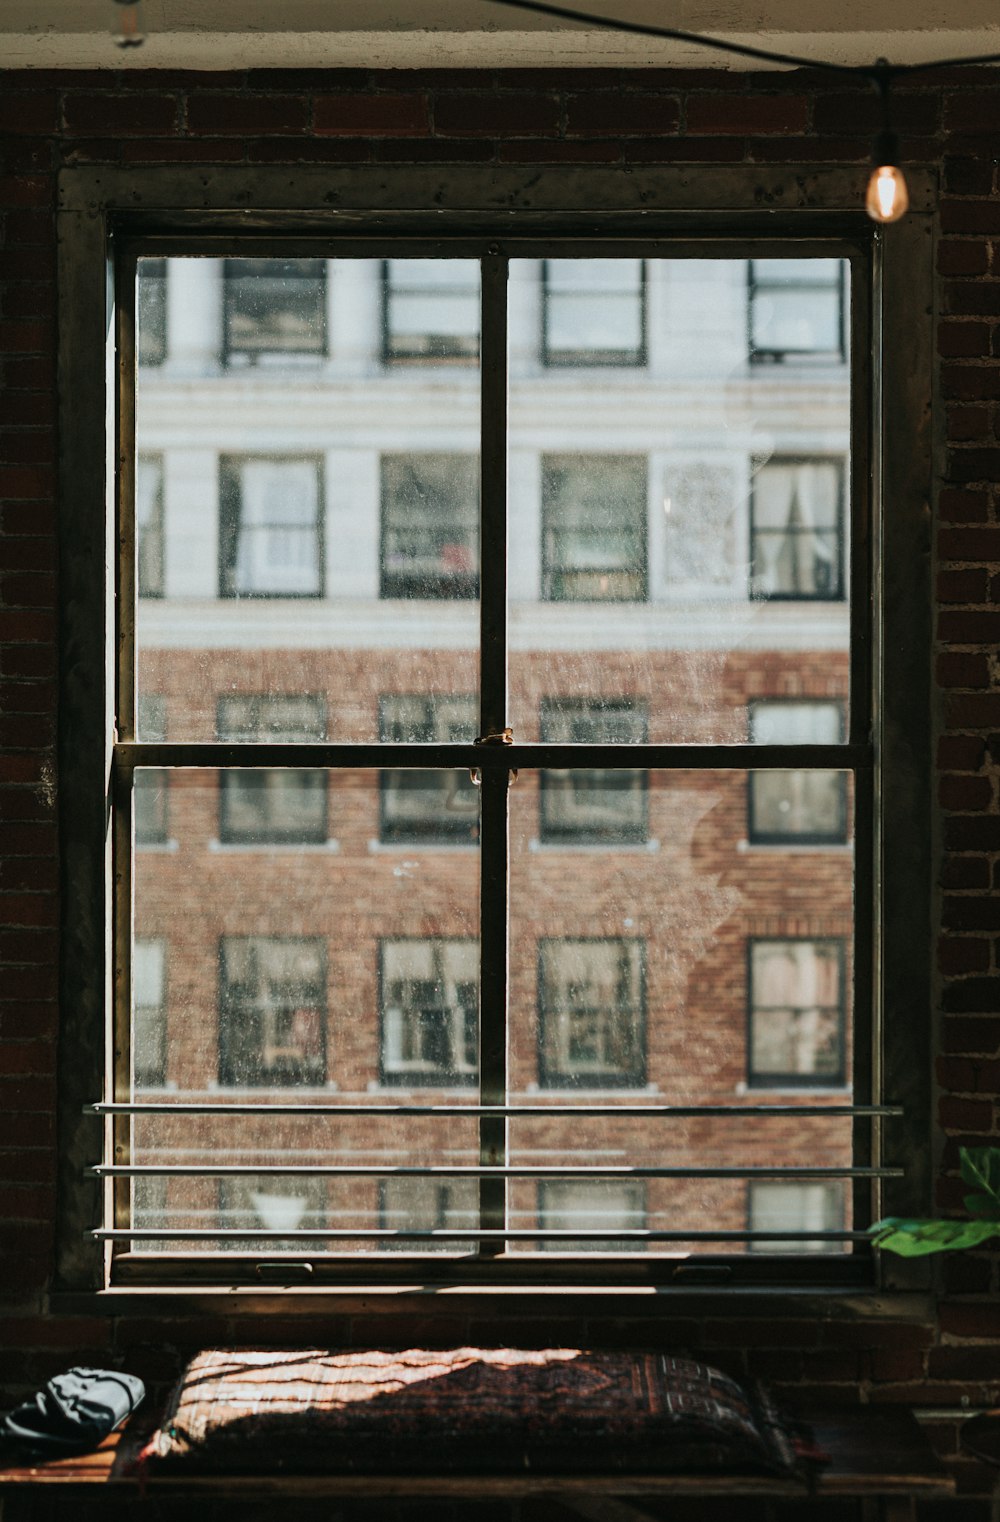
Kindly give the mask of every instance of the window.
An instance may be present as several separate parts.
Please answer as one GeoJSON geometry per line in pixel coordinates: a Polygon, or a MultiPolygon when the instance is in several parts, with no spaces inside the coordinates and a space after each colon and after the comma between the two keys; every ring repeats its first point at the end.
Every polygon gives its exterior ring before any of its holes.
{"type": "Polygon", "coordinates": [[[642,259],[547,259],[544,266],[544,360],[548,366],[639,365],[645,363],[645,268],[642,259]]]}
{"type": "MultiPolygon", "coordinates": [[[[549,769],[542,772],[540,813],[542,841],[573,843],[597,843],[646,840],[647,833],[647,777],[644,771],[549,769]]],[[[607,699],[599,700],[552,698],[543,700],[541,714],[541,740],[562,743],[644,743],[648,737],[648,716],[645,704],[635,704],[629,699],[607,699]]]]}
{"type": "Polygon", "coordinates": [[[542,458],[543,572],[544,597],[551,600],[636,601],[646,597],[646,463],[643,457],[607,455],[550,456],[542,458]]]}
{"type": "Polygon", "coordinates": [[[164,535],[163,472],[162,458],[146,456],[137,460],[136,499],[137,555],[137,587],[139,597],[162,597],[164,593],[164,535]]]}
{"type": "Polygon", "coordinates": [[[143,258],[138,261],[137,276],[138,323],[138,365],[146,369],[161,365],[166,357],[167,317],[166,268],[167,261],[163,258],[143,258]]]}
{"type": "MultiPolygon", "coordinates": [[[[169,773],[168,769],[144,767],[136,772],[133,796],[134,837],[137,846],[161,845],[169,840],[168,800],[169,796],[169,773]]],[[[163,694],[143,693],[138,700],[137,727],[140,738],[151,743],[162,742],[166,737],[166,700],[163,694]]]]}
{"type": "MultiPolygon", "coordinates": [[[[401,1178],[386,1178],[379,1187],[379,1228],[385,1232],[414,1233],[437,1231],[473,1231],[478,1222],[479,1200],[476,1180],[458,1179],[446,1182],[431,1178],[401,1178]]],[[[430,1250],[436,1245],[453,1252],[457,1249],[455,1239],[422,1240],[402,1235],[396,1239],[386,1238],[381,1242],[384,1247],[424,1251],[430,1250]]],[[[458,1250],[472,1251],[474,1240],[457,1243],[458,1250]]]]}
{"type": "MultiPolygon", "coordinates": [[[[838,1182],[782,1182],[754,1180],[748,1185],[748,1226],[752,1232],[838,1232],[844,1229],[844,1202],[842,1185],[838,1182]]],[[[789,1253],[805,1253],[831,1251],[831,1242],[802,1236],[783,1240],[762,1240],[752,1243],[752,1250],[789,1253]]]]}
{"type": "MultiPolygon", "coordinates": [[[[224,1178],[219,1181],[217,1227],[250,1234],[232,1241],[229,1245],[239,1251],[271,1251],[271,1242],[266,1236],[254,1239],[253,1232],[305,1232],[323,1229],[327,1223],[325,1180],[307,1177],[280,1179],[269,1174],[234,1179],[224,1178]]],[[[323,1250],[323,1241],[294,1239],[299,1250],[323,1250]]]]}
{"type": "MultiPolygon", "coordinates": [[[[792,844],[839,844],[847,842],[847,822],[846,775],[841,772],[814,770],[751,772],[749,778],[749,838],[752,843],[773,845],[792,844]]],[[[842,706],[838,701],[798,700],[756,700],[749,707],[750,740],[764,744],[839,744],[842,739],[842,706]]]]}
{"type": "Polygon", "coordinates": [[[754,940],[750,944],[750,997],[749,1082],[759,1087],[790,1087],[814,1085],[841,1085],[844,1081],[844,952],[841,942],[831,939],[754,940]]]}
{"type": "MultiPolygon", "coordinates": [[[[466,771],[428,772],[412,769],[383,771],[380,792],[380,839],[388,843],[472,844],[478,840],[478,794],[466,771]]],[[[477,723],[476,698],[472,696],[385,695],[379,699],[379,739],[385,743],[423,743],[466,741],[474,737],[477,723]]]]}
{"type": "Polygon", "coordinates": [[[645,1022],[644,945],[639,939],[543,939],[539,943],[539,1018],[540,1030],[539,1081],[543,1086],[601,1088],[645,1083],[645,1022]]]}
{"type": "Polygon", "coordinates": [[[163,941],[137,939],[133,950],[133,1017],[132,1040],[134,1085],[138,1089],[161,1087],[166,1082],[167,1064],[166,989],[166,947],[163,941]]]}
{"type": "Polygon", "coordinates": [[[382,572],[381,595],[386,598],[475,598],[478,594],[478,523],[479,501],[478,459],[471,455],[414,454],[382,457],[382,572]]]}
{"type": "MultiPolygon", "coordinates": [[[[65,1285],[255,1285],[257,1257],[194,1249],[177,1222],[217,1222],[219,1152],[235,1151],[247,1170],[364,1159],[356,1243],[307,1253],[315,1285],[383,1284],[404,1268],[372,1248],[380,1186],[416,1155],[446,1183],[457,1156],[492,1159],[477,1186],[477,1262],[467,1273],[441,1245],[420,1275],[493,1285],[525,1283],[540,1242],[503,1244],[504,1232],[538,1211],[538,1182],[601,1182],[597,1168],[644,1168],[649,1238],[622,1268],[623,1282],[673,1282],[679,1255],[724,1256],[733,1283],[864,1285],[873,1280],[865,1251],[802,1254],[793,1268],[693,1232],[745,1228],[749,1170],[779,1124],[789,1170],[821,1143],[832,1168],[886,1170],[903,1158],[919,1172],[885,1178],[881,1212],[920,1214],[926,1082],[913,1013],[929,1003],[924,948],[909,932],[932,890],[921,807],[927,792],[927,442],[914,411],[925,394],[926,220],[918,205],[880,251],[839,169],[810,180],[810,205],[767,167],[691,176],[663,182],[663,212],[637,213],[640,180],[604,168],[545,171],[522,222],[523,174],[465,175],[448,188],[470,214],[393,212],[413,203],[413,175],[390,166],[265,171],[250,242],[225,168],[206,188],[194,169],[156,177],[156,231],[125,168],[105,165],[61,178],[61,528],[66,592],[59,784],[84,867],[65,907],[62,984],[80,992],[66,1012],[65,1134],[77,1137],[81,1110],[103,1092],[137,1104],[128,1045],[135,940],[169,943],[168,1074],[191,1113],[87,1120],[88,1154],[107,1187],[82,1176],[83,1144],[61,1166],[60,1264],[65,1285]],[[106,227],[123,253],[110,329],[126,358],[136,311],[126,284],[132,256],[323,258],[339,303],[344,268],[360,260],[356,366],[253,367],[210,377],[211,394],[163,366],[156,403],[132,409],[128,366],[105,366],[106,227]],[[324,694],[328,737],[310,743],[327,780],[339,851],[208,851],[219,817],[219,768],[295,772],[313,764],[294,741],[216,740],[220,696],[324,694]],[[478,596],[382,596],[382,459],[482,458],[478,596]],[[733,363],[748,259],[787,247],[799,257],[851,259],[850,321],[855,365],[814,366],[796,395],[733,363]],[[669,369],[541,377],[526,358],[542,322],[541,260],[594,254],[647,262],[651,351],[678,357],[669,369]],[[482,368],[377,365],[381,260],[466,256],[482,270],[482,368]],[[537,849],[541,771],[646,773],[654,854],[602,839],[575,855],[537,849]],[[848,773],[850,850],[745,852],[748,772],[848,773]],[[746,452],[760,446],[753,522],[726,514],[727,490],[699,478],[685,500],[713,499],[712,522],[731,528],[733,576],[663,583],[670,547],[662,505],[677,455],[730,470],[739,507],[746,452]],[[467,849],[376,849],[384,773],[477,773],[481,840],[467,849]],[[132,541],[136,505],[127,468],[113,491],[104,466],[131,452],[168,458],[167,597],[117,604],[107,551],[132,541]],[[748,738],[747,704],[832,690],[844,699],[844,737],[833,746],[748,738]],[[648,742],[535,740],[543,698],[599,703],[645,703],[648,742]],[[382,739],[379,698],[476,694],[476,726],[461,740],[382,739]],[[804,465],[838,479],[837,514],[829,528],[818,488],[802,554],[787,551],[791,491],[769,509],[765,472],[804,465]],[[172,851],[133,850],[127,818],[131,781],[152,766],[170,771],[172,851]],[[244,463],[310,468],[315,513],[243,512],[244,463]],[[174,1235],[158,1253],[132,1237],[132,1167],[162,1168],[174,1235]],[[280,529],[317,547],[326,500],[325,576],[275,582],[252,542],[280,529]],[[812,946],[823,974],[762,971],[766,948],[812,946]],[[146,738],[140,706],[147,696],[169,699],[169,741],[146,738]],[[214,463],[222,452],[236,485],[219,526],[214,463]],[[114,1074],[101,1069],[107,1009],[123,1052],[114,1074]],[[718,1105],[726,1114],[679,1127],[670,1107],[718,1105]],[[885,1094],[906,1093],[906,1115],[868,1119],[885,1094]],[[757,1114],[757,1094],[779,1087],[782,1115],[757,1114]],[[507,250],[534,275],[506,284],[507,250]],[[121,448],[107,449],[106,417],[122,418],[121,448]],[[122,665],[104,686],[104,653],[122,650],[122,665]],[[665,349],[664,308],[684,339],[665,349]],[[196,1154],[197,1180],[179,1171],[182,1150],[196,1154]],[[692,1172],[685,1184],[663,1174],[673,1160],[692,1172]],[[891,482],[892,512],[880,511],[881,479],[891,482]],[[840,1020],[832,1057],[821,1026],[840,1020]],[[798,1026],[817,1010],[810,1049],[798,1026]],[[883,384],[894,426],[880,427],[883,384]]],[[[599,1276],[583,1252],[543,1270],[577,1286],[599,1276]]]]}
{"type": "Polygon", "coordinates": [[[838,260],[788,258],[748,261],[749,299],[750,357],[755,364],[807,359],[844,360],[845,354],[843,313],[844,303],[844,265],[838,260]]]}
{"type": "Polygon", "coordinates": [[[838,461],[772,459],[757,472],[752,487],[752,595],[763,598],[840,600],[843,596],[842,561],[842,472],[838,461]]]}
{"type": "Polygon", "coordinates": [[[440,940],[395,940],[383,942],[380,949],[382,1080],[390,1084],[451,1086],[473,1082],[478,1070],[478,946],[472,942],[440,940]]]}
{"type": "Polygon", "coordinates": [[[384,262],[384,342],[386,362],[475,362],[479,353],[479,268],[475,260],[390,258],[384,262]]]}
{"type": "MultiPolygon", "coordinates": [[[[327,772],[317,769],[302,770],[226,769],[220,772],[220,810],[219,835],[222,842],[252,844],[325,842],[327,838],[327,772]]],[[[324,697],[314,694],[292,695],[256,694],[221,697],[218,702],[217,732],[219,740],[293,742],[325,739],[326,732],[326,707],[324,697]]]]}
{"type": "Polygon", "coordinates": [[[283,1086],[326,1081],[326,1036],[325,1027],[326,971],[325,947],[319,940],[229,936],[220,944],[219,1051],[219,1082],[225,1085],[252,1086],[283,1086]]]}
{"type": "MultiPolygon", "coordinates": [[[[559,1232],[585,1231],[606,1232],[617,1230],[642,1230],[646,1223],[645,1193],[642,1182],[603,1181],[599,1182],[551,1180],[539,1184],[539,1224],[543,1229],[559,1232]]],[[[641,1243],[633,1239],[569,1239],[551,1239],[545,1246],[551,1251],[572,1252],[590,1251],[617,1252],[640,1249],[641,1243]]]]}
{"type": "Polygon", "coordinates": [[[324,259],[227,259],[224,263],[224,351],[228,365],[246,365],[278,359],[285,363],[294,358],[324,354],[326,347],[326,269],[324,259]]]}
{"type": "Polygon", "coordinates": [[[320,596],[323,588],[323,548],[320,463],[311,459],[269,459],[225,457],[220,462],[221,529],[220,594],[224,597],[269,597],[320,596]]]}

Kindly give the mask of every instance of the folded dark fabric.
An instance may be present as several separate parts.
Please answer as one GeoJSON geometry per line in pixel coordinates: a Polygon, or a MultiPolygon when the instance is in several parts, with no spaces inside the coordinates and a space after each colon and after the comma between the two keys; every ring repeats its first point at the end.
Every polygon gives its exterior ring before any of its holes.
{"type": "Polygon", "coordinates": [[[142,1400],[145,1393],[143,1382],[134,1375],[114,1371],[76,1367],[54,1377],[34,1396],[20,1405],[0,1421],[0,1438],[5,1448],[12,1447],[36,1457],[59,1457],[85,1452],[98,1446],[104,1437],[121,1425],[142,1400]]]}
{"type": "Polygon", "coordinates": [[[526,1350],[463,1348],[447,1351],[412,1349],[403,1352],[207,1351],[192,1360],[176,1387],[161,1425],[142,1459],[154,1471],[162,1462],[224,1473],[296,1472],[301,1473],[615,1473],[750,1472],[797,1476],[804,1451],[798,1430],[786,1422],[762,1386],[742,1386],[711,1366],[656,1353],[609,1353],[575,1349],[526,1350]]]}

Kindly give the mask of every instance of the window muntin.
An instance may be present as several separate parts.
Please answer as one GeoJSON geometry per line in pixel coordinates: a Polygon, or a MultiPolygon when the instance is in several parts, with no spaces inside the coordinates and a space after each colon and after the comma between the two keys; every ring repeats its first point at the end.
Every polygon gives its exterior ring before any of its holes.
{"type": "Polygon", "coordinates": [[[751,362],[759,364],[809,359],[841,361],[846,357],[843,318],[845,269],[842,260],[794,259],[754,259],[748,262],[749,337],[751,362]]]}
{"type": "Polygon", "coordinates": [[[381,595],[386,598],[474,598],[478,596],[479,526],[478,522],[479,500],[478,459],[470,454],[416,454],[383,456],[381,463],[382,499],[382,548],[381,595]]]}
{"type": "Polygon", "coordinates": [[[224,597],[319,597],[323,590],[322,475],[319,461],[310,459],[276,459],[224,457],[220,462],[220,594],[224,597]]]}
{"type": "Polygon", "coordinates": [[[132,973],[133,1003],[132,1045],[133,1059],[133,1082],[137,1090],[162,1087],[167,1076],[166,969],[167,944],[161,940],[136,940],[133,950],[132,973]]]}
{"type": "Polygon", "coordinates": [[[155,598],[164,596],[164,553],[165,549],[163,461],[162,457],[139,456],[136,465],[136,512],[137,590],[140,598],[155,598]]]}
{"type": "MultiPolygon", "coordinates": [[[[542,841],[586,844],[645,840],[647,836],[646,775],[644,771],[548,769],[541,776],[540,829],[542,841]]],[[[644,743],[648,737],[648,716],[645,703],[627,699],[593,699],[545,698],[541,710],[541,740],[559,743],[644,743]]]]}
{"type": "MultiPolygon", "coordinates": [[[[793,1182],[760,1180],[748,1184],[748,1225],[751,1231],[766,1232],[794,1231],[799,1232],[817,1231],[834,1232],[843,1229],[845,1217],[843,1185],[839,1182],[793,1182]]],[[[836,1250],[838,1244],[816,1238],[794,1238],[751,1242],[751,1251],[788,1253],[815,1253],[836,1250]]]]}
{"type": "MultiPolygon", "coordinates": [[[[466,771],[430,772],[413,769],[392,769],[381,773],[380,839],[387,843],[473,844],[479,839],[479,796],[466,771]]],[[[437,696],[422,694],[386,694],[379,699],[379,739],[386,743],[427,743],[469,740],[474,737],[477,724],[477,704],[473,695],[437,696]]]]}
{"type": "MultiPolygon", "coordinates": [[[[319,769],[227,769],[220,773],[219,837],[222,842],[247,844],[324,842],[327,838],[327,773],[319,769]]],[[[321,740],[326,736],[326,705],[322,694],[254,694],[226,695],[218,699],[217,737],[224,741],[264,741],[287,742],[321,740]]]]}
{"type": "Polygon", "coordinates": [[[645,459],[637,455],[546,455],[542,462],[543,579],[544,597],[557,601],[637,601],[646,597],[646,543],[647,483],[645,459]]]}
{"type": "MultiPolygon", "coordinates": [[[[775,845],[790,844],[842,844],[847,842],[847,777],[842,771],[779,771],[750,773],[748,801],[748,836],[751,843],[775,845]]],[[[750,740],[758,744],[838,744],[843,738],[843,713],[840,701],[812,699],[754,700],[748,708],[750,740]]]]}
{"type": "Polygon", "coordinates": [[[544,361],[547,366],[643,365],[646,358],[645,268],[643,259],[586,259],[547,259],[544,264],[544,361]]]}
{"type": "Polygon", "coordinates": [[[754,477],[752,504],[751,573],[753,594],[759,598],[840,600],[843,596],[843,497],[841,464],[837,460],[771,458],[754,477]]]}
{"type": "MultiPolygon", "coordinates": [[[[540,1182],[538,1196],[538,1218],[540,1227],[556,1232],[579,1230],[612,1231],[616,1229],[641,1230],[646,1226],[646,1197],[644,1185],[638,1181],[616,1181],[553,1180],[540,1182]]],[[[592,1239],[554,1238],[543,1244],[547,1250],[563,1252],[616,1252],[641,1250],[642,1243],[634,1239],[592,1239]]]]}
{"type": "Polygon", "coordinates": [[[845,1077],[845,1046],[844,947],[838,939],[752,939],[749,946],[749,1080],[752,1085],[774,1087],[843,1084],[845,1077]]]}
{"type": "Polygon", "coordinates": [[[438,939],[385,940],[380,947],[381,1065],[383,1082],[391,1084],[451,1086],[473,1083],[478,1070],[478,992],[479,964],[478,947],[474,942],[438,939]]]}
{"type": "Polygon", "coordinates": [[[326,262],[321,259],[226,259],[223,265],[224,356],[229,367],[276,361],[286,362],[308,356],[322,355],[326,349],[326,262]]]}
{"type": "Polygon", "coordinates": [[[384,350],[386,362],[435,363],[474,363],[479,358],[479,271],[477,262],[465,259],[413,259],[391,258],[384,261],[384,350]]]}
{"type": "Polygon", "coordinates": [[[326,1081],[326,955],[324,943],[317,938],[244,936],[224,936],[219,947],[219,1083],[232,1087],[281,1087],[326,1081]]]}
{"type": "Polygon", "coordinates": [[[541,938],[538,944],[539,966],[539,1083],[544,1087],[572,1087],[635,1086],[645,1082],[645,946],[639,939],[541,938]]]}

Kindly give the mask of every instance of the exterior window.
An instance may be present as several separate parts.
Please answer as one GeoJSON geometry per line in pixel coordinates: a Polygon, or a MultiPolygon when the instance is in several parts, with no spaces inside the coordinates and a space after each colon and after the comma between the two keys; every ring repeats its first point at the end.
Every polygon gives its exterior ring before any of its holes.
{"type": "MultiPolygon", "coordinates": [[[[227,768],[220,773],[220,841],[251,844],[324,842],[327,838],[327,772],[319,769],[268,769],[227,768]]],[[[323,740],[326,735],[326,707],[324,697],[315,694],[293,695],[257,694],[220,697],[218,704],[217,734],[221,741],[304,742],[323,740]]]]}
{"type": "Polygon", "coordinates": [[[164,593],[164,528],[163,469],[161,457],[147,457],[138,458],[136,486],[137,570],[137,594],[143,598],[162,597],[164,593]]]}
{"type": "Polygon", "coordinates": [[[138,364],[142,369],[161,365],[166,357],[166,316],[167,306],[166,283],[166,258],[146,258],[137,261],[137,295],[138,305],[137,352],[138,364]]]}
{"type": "MultiPolygon", "coordinates": [[[[541,839],[553,842],[597,843],[646,840],[647,834],[647,779],[645,771],[560,769],[545,769],[541,777],[541,839]]],[[[635,704],[629,699],[587,699],[544,698],[541,711],[541,737],[544,743],[645,743],[648,737],[648,718],[646,704],[635,704]]]]}
{"type": "Polygon", "coordinates": [[[643,1084],[646,1075],[645,1032],[644,943],[637,939],[542,939],[539,943],[539,1012],[540,1030],[539,1081],[543,1086],[599,1088],[643,1084]]]}
{"type": "Polygon", "coordinates": [[[381,945],[380,979],[382,1030],[382,1076],[384,1083],[414,1086],[454,1086],[474,1082],[478,1066],[478,945],[471,940],[384,940],[381,945]]]}
{"type": "Polygon", "coordinates": [[[326,262],[320,259],[226,259],[224,267],[224,345],[227,365],[247,365],[277,358],[285,362],[294,357],[320,355],[326,351],[326,262]]]}
{"type": "Polygon", "coordinates": [[[759,598],[837,600],[843,599],[843,509],[842,470],[839,460],[773,459],[759,470],[752,485],[752,595],[759,598]]]}
{"type": "MultiPolygon", "coordinates": [[[[839,844],[847,841],[846,775],[841,771],[760,771],[749,773],[749,840],[758,844],[839,844]]],[[[749,736],[754,743],[835,745],[842,742],[843,716],[840,702],[809,700],[758,700],[749,705],[749,736]]]]}
{"type": "Polygon", "coordinates": [[[410,454],[382,456],[382,568],[381,595],[385,598],[474,598],[478,595],[479,527],[479,464],[476,455],[410,454]]]}
{"type": "Polygon", "coordinates": [[[645,363],[645,294],[644,261],[633,259],[589,259],[548,259],[544,265],[544,361],[548,366],[640,365],[645,363]]]}
{"type": "Polygon", "coordinates": [[[646,458],[637,455],[547,455],[542,462],[543,581],[545,599],[556,601],[638,601],[646,598],[647,557],[646,542],[647,502],[646,458]]]}
{"type": "MultiPolygon", "coordinates": [[[[834,1232],[844,1230],[844,1202],[842,1185],[838,1182],[797,1182],[754,1180],[748,1184],[748,1228],[754,1232],[807,1231],[834,1232]]],[[[788,1240],[762,1240],[751,1243],[751,1250],[761,1252],[802,1253],[842,1251],[845,1244],[821,1239],[793,1238],[788,1240]]]]}
{"type": "Polygon", "coordinates": [[[166,1079],[167,1063],[166,990],[166,947],[164,941],[137,939],[134,947],[132,967],[133,995],[133,1017],[132,1040],[134,1085],[138,1089],[162,1087],[166,1079]]]}
{"type": "Polygon", "coordinates": [[[479,270],[477,261],[453,259],[387,259],[383,265],[385,358],[387,362],[474,362],[478,359],[480,318],[479,270]]]}
{"type": "MultiPolygon", "coordinates": [[[[474,1230],[479,1218],[478,1183],[473,1179],[439,1180],[435,1178],[411,1178],[401,1177],[382,1180],[379,1193],[379,1225],[381,1229],[400,1232],[442,1230],[474,1230]]],[[[428,1251],[435,1245],[433,1241],[401,1238],[381,1240],[384,1248],[415,1251],[428,1251]]],[[[451,1252],[472,1250],[473,1243],[442,1239],[438,1245],[451,1252]]]]}
{"type": "MultiPolygon", "coordinates": [[[[604,1231],[644,1229],[646,1222],[645,1186],[638,1181],[550,1180],[539,1184],[539,1227],[544,1230],[567,1232],[583,1230],[604,1231]]],[[[642,1242],[627,1239],[553,1239],[544,1244],[547,1250],[562,1252],[618,1252],[641,1249],[642,1242]]]]}
{"type": "Polygon", "coordinates": [[[749,1083],[758,1087],[840,1086],[844,1081],[844,954],[842,941],[831,939],[753,940],[749,945],[750,980],[749,1083]]]}
{"type": "Polygon", "coordinates": [[[230,937],[223,937],[220,947],[219,1082],[225,1085],[272,1087],[324,1083],[326,1076],[325,1004],[326,1000],[326,959],[324,942],[313,938],[230,937]]]}
{"type": "MultiPolygon", "coordinates": [[[[144,767],[134,773],[133,812],[135,844],[139,847],[166,843],[169,837],[168,820],[169,774],[168,769],[144,767]]],[[[147,693],[139,695],[137,706],[137,731],[140,741],[155,743],[166,740],[166,700],[163,694],[147,693]]]]}
{"type": "MultiPolygon", "coordinates": [[[[224,1229],[248,1231],[293,1232],[323,1229],[327,1223],[325,1181],[321,1178],[277,1178],[267,1175],[220,1179],[218,1225],[224,1229]]],[[[270,1252],[275,1245],[272,1237],[234,1239],[221,1244],[233,1251],[270,1252]]],[[[320,1238],[310,1244],[308,1239],[295,1238],[292,1244],[298,1250],[324,1250],[327,1244],[320,1238]]]]}
{"type": "Polygon", "coordinates": [[[845,356],[843,309],[844,305],[844,266],[842,261],[815,259],[768,259],[748,261],[750,359],[756,364],[808,359],[841,361],[845,356]]]}
{"type": "Polygon", "coordinates": [[[323,542],[321,468],[318,460],[297,458],[272,459],[225,457],[220,462],[221,544],[220,593],[222,597],[319,597],[323,589],[323,542]]]}
{"type": "MultiPolygon", "coordinates": [[[[381,775],[381,840],[388,843],[412,843],[473,844],[479,839],[478,794],[466,771],[384,770],[381,775]]],[[[441,743],[474,739],[477,725],[477,704],[474,696],[386,695],[379,699],[379,736],[383,743],[441,743]]]]}

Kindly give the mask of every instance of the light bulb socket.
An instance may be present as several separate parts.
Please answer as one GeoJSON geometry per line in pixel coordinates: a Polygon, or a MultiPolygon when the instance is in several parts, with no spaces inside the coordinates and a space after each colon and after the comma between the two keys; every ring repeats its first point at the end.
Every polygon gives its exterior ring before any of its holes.
{"type": "Polygon", "coordinates": [[[884,130],[874,136],[871,161],[875,167],[887,166],[899,168],[900,158],[900,152],[898,135],[894,131],[884,130]]]}

